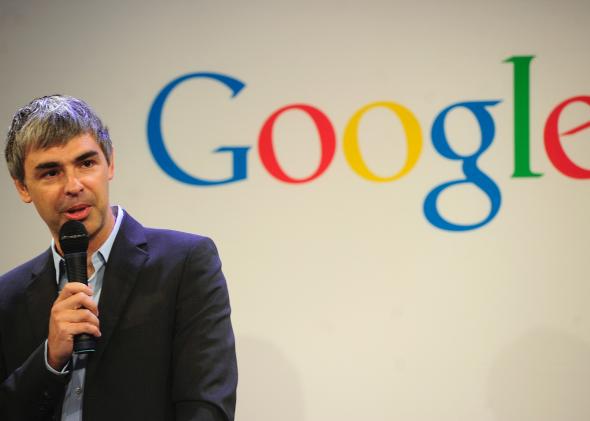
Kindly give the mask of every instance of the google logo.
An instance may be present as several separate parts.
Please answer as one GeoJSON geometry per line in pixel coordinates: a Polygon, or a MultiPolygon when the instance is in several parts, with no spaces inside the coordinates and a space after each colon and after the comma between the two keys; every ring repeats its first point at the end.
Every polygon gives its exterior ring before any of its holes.
{"type": "MultiPolygon", "coordinates": [[[[490,110],[502,100],[457,101],[438,113],[433,122],[430,135],[435,151],[444,158],[461,163],[464,178],[445,182],[435,187],[426,195],[423,206],[424,214],[428,222],[441,229],[451,231],[466,231],[479,228],[489,223],[497,214],[501,206],[502,196],[497,184],[478,167],[478,160],[493,142],[495,135],[495,124],[490,110]],[[488,214],[477,223],[463,224],[450,220],[441,214],[437,205],[439,197],[450,187],[463,184],[472,184],[483,192],[489,199],[490,207],[488,214]],[[478,149],[470,154],[460,154],[451,147],[445,129],[446,117],[455,109],[466,109],[475,119],[481,136],[478,149]]],[[[385,183],[397,180],[407,175],[416,164],[422,151],[423,137],[420,124],[410,109],[395,102],[381,101],[364,105],[353,114],[344,129],[342,143],[343,153],[351,169],[362,178],[372,182],[385,183]],[[364,160],[359,144],[358,128],[361,121],[368,112],[378,108],[386,109],[401,122],[405,135],[407,150],[403,167],[393,174],[386,176],[376,175],[364,160]]],[[[274,111],[263,124],[258,137],[258,153],[260,161],[270,175],[280,181],[289,184],[308,183],[321,176],[329,167],[335,155],[337,142],[334,128],[326,113],[309,104],[291,104],[274,111]],[[305,113],[316,127],[321,151],[319,164],[313,173],[301,178],[292,177],[283,170],[275,152],[273,137],[273,129],[276,122],[283,114],[293,110],[305,113]]],[[[247,180],[248,164],[247,156],[251,146],[219,146],[213,153],[229,153],[231,157],[231,175],[224,179],[210,179],[197,177],[188,173],[178,166],[167,150],[162,133],[161,124],[163,108],[170,93],[185,81],[196,78],[208,79],[226,86],[234,98],[247,86],[238,79],[220,73],[198,72],[183,75],[169,82],[157,95],[150,109],[147,124],[147,135],[150,150],[156,162],[165,173],[180,182],[197,186],[215,186],[247,180]]],[[[535,56],[513,56],[503,61],[512,64],[514,87],[514,165],[513,178],[539,177],[543,175],[532,170],[530,162],[530,64],[535,56]]],[[[590,96],[579,95],[565,100],[555,106],[546,119],[544,130],[544,144],[547,155],[554,167],[564,175],[577,179],[590,179],[590,170],[577,165],[566,153],[562,145],[562,138],[572,135],[590,127],[590,121],[563,132],[558,131],[560,116],[568,106],[577,102],[590,106],[590,96]]]]}

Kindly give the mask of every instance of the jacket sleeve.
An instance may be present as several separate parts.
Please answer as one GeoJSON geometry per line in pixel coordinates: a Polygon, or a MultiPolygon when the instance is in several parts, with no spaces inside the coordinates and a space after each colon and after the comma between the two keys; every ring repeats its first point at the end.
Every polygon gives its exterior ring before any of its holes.
{"type": "Polygon", "coordinates": [[[173,347],[173,381],[172,396],[176,411],[176,419],[180,421],[234,421],[237,380],[237,368],[234,337],[230,319],[230,307],[228,291],[217,250],[212,240],[202,237],[190,250],[185,261],[177,296],[175,329],[173,347]]]}
{"type": "MultiPolygon", "coordinates": [[[[57,405],[61,402],[65,385],[69,376],[62,376],[51,373],[45,366],[44,343],[41,343],[23,364],[11,373],[6,373],[6,365],[3,357],[0,357],[0,374],[2,381],[0,388],[0,419],[5,421],[14,420],[39,420],[50,419],[57,405]]],[[[0,337],[0,347],[2,346],[0,337]]]]}

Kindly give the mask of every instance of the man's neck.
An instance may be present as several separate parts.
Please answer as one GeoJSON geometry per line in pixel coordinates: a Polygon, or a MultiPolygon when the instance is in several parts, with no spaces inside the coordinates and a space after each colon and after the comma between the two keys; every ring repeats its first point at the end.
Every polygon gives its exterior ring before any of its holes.
{"type": "Polygon", "coordinates": [[[101,247],[108,238],[113,229],[114,225],[115,225],[117,208],[111,208],[110,205],[103,226],[93,236],[89,238],[88,255],[90,259],[93,254],[101,247]]]}

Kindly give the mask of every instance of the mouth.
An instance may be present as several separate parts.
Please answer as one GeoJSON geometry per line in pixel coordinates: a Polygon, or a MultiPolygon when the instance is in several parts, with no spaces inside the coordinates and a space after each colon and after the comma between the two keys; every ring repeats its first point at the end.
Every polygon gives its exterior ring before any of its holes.
{"type": "Polygon", "coordinates": [[[65,213],[66,218],[70,220],[83,220],[88,217],[91,210],[91,206],[84,204],[80,204],[67,209],[65,213]]]}

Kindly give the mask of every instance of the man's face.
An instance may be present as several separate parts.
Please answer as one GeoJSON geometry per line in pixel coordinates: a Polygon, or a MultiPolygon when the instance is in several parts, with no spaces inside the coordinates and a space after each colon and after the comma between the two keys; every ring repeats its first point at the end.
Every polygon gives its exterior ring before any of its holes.
{"type": "Polygon", "coordinates": [[[109,206],[108,190],[109,182],[114,174],[114,165],[112,156],[109,164],[100,147],[91,134],[81,134],[68,141],[65,145],[27,151],[24,163],[25,171],[24,183],[14,180],[21,199],[25,202],[34,204],[41,218],[45,221],[57,243],[59,230],[67,220],[77,220],[84,223],[90,238],[89,249],[96,250],[108,237],[114,223],[114,219],[109,206]]]}

